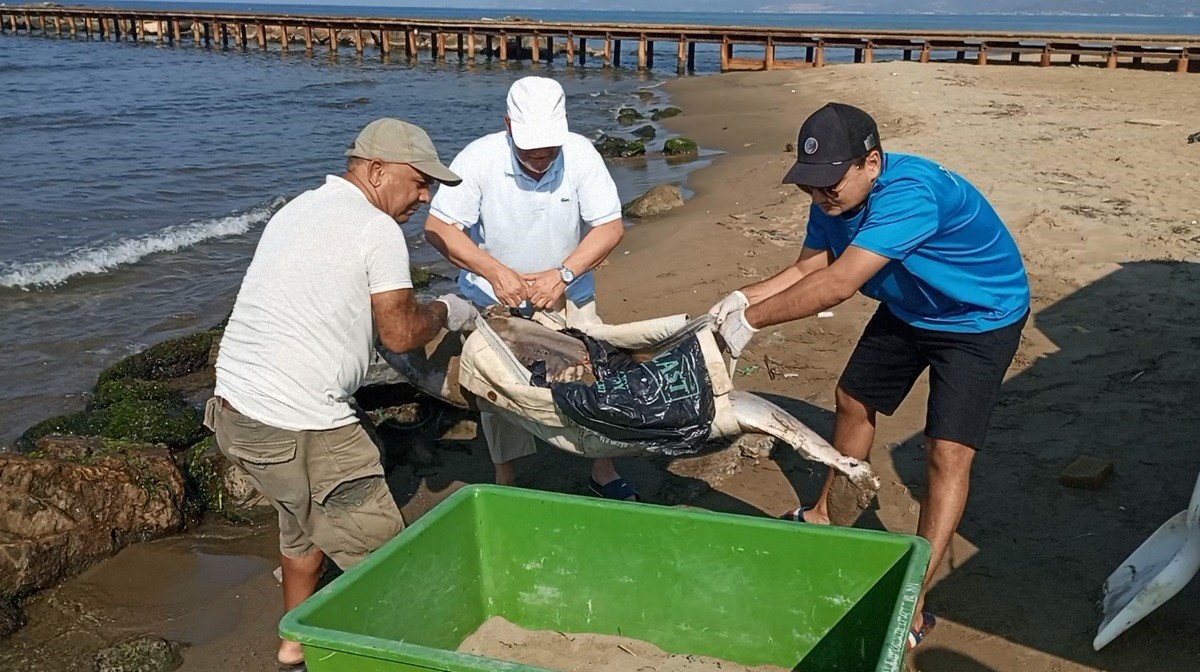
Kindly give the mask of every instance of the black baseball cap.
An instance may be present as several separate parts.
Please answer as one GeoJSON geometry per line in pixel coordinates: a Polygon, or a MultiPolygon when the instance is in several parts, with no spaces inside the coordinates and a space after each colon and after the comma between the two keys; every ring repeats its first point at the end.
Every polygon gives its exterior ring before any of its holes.
{"type": "Polygon", "coordinates": [[[797,145],[797,161],[783,178],[782,183],[822,188],[834,186],[843,179],[855,160],[865,156],[872,150],[880,146],[877,126],[871,115],[856,107],[839,103],[829,103],[808,117],[800,128],[797,145]]]}

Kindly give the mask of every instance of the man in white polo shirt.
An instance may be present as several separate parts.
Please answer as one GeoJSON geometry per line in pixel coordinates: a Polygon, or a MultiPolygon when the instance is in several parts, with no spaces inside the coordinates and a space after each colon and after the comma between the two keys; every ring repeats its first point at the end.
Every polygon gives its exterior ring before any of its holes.
{"type": "MultiPolygon", "coordinates": [[[[461,330],[472,324],[478,311],[453,294],[421,305],[413,292],[406,242],[399,226],[429,199],[432,183],[457,184],[461,179],[442,164],[428,135],[421,128],[396,119],[380,119],[366,126],[349,149],[347,172],[293,199],[268,221],[241,287],[219,349],[214,397],[206,407],[205,424],[215,432],[219,449],[234,464],[244,469],[257,489],[278,510],[284,607],[289,611],[313,594],[326,555],[346,570],[404,529],[402,517],[384,482],[379,450],[365,432],[348,402],[366,375],[376,335],[388,349],[403,353],[425,344],[444,329],[461,330]]],[[[300,644],[284,641],[277,654],[281,668],[304,669],[300,644]]]]}
{"type": "MultiPolygon", "coordinates": [[[[441,190],[433,200],[425,227],[427,240],[460,269],[459,288],[466,298],[481,308],[499,303],[514,308],[562,310],[569,326],[599,321],[595,305],[595,282],[591,271],[602,263],[623,237],[620,199],[604,161],[587,138],[568,131],[564,90],[555,80],[539,77],[525,77],[512,84],[507,99],[506,130],[485,136],[467,145],[450,166],[464,180],[457,188],[441,190]]],[[[496,469],[496,483],[511,485],[516,481],[511,461],[536,452],[533,436],[495,414],[483,414],[482,425],[496,469]]],[[[593,460],[590,489],[597,495],[612,499],[637,499],[637,491],[617,474],[611,459],[593,460]]]]}

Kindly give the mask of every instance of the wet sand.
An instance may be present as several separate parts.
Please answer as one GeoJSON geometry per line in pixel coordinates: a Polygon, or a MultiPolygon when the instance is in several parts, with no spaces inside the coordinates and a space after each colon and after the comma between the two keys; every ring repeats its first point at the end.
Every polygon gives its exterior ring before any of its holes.
{"type": "MultiPolygon", "coordinates": [[[[1200,377],[1196,300],[1200,293],[1200,145],[1186,145],[1186,136],[1199,130],[1200,77],[1120,70],[886,63],[802,72],[750,73],[678,80],[664,87],[685,113],[667,125],[727,154],[689,179],[697,196],[679,211],[636,225],[599,275],[602,314],[611,322],[682,312],[701,313],[726,292],[765,276],[796,258],[809,202],[800,192],[777,184],[792,159],[784,150],[805,115],[831,98],[857,104],[877,115],[886,150],[924,154],[972,180],[993,201],[1021,244],[1033,285],[1034,314],[998,405],[988,443],[977,459],[971,502],[928,601],[940,624],[912,658],[922,672],[1194,671],[1200,658],[1200,581],[1189,587],[1098,655],[1089,646],[1101,616],[1096,605],[1105,577],[1165,520],[1185,507],[1200,466],[1195,444],[1200,428],[1191,393],[1200,377]],[[1116,474],[1100,492],[1069,490],[1058,484],[1059,472],[1080,453],[1112,460],[1116,474]],[[1146,119],[1169,122],[1164,126],[1126,123],[1146,119]]],[[[124,631],[170,632],[194,644],[185,651],[185,670],[271,670],[280,599],[273,577],[274,531],[267,525],[228,542],[192,535],[136,548],[30,603],[30,626],[0,648],[0,670],[61,654],[63,641],[81,650],[124,631]],[[238,557],[227,572],[215,573],[183,557],[172,544],[238,557]],[[154,571],[172,579],[114,592],[111,586],[147,573],[137,556],[152,554],[154,571]],[[208,588],[172,594],[176,584],[208,588]],[[97,575],[108,575],[104,591],[93,586],[97,575]],[[57,612],[57,628],[39,624],[57,612]]],[[[782,448],[768,459],[721,455],[672,463],[624,459],[618,466],[650,500],[749,515],[775,515],[815,497],[823,472],[782,448]]],[[[830,434],[835,380],[875,305],[857,296],[825,319],[811,319],[762,332],[741,362],[758,367],[735,383],[767,394],[819,431],[830,434]]],[[[884,482],[877,507],[859,525],[912,533],[925,480],[921,443],[926,387],[924,380],[895,416],[882,419],[871,460],[884,482]]],[[[492,473],[481,441],[442,446],[436,465],[399,464],[388,477],[411,520],[465,483],[487,481],[492,473]]],[[[569,456],[544,452],[519,464],[520,485],[574,493],[586,492],[587,466],[569,456]]]]}

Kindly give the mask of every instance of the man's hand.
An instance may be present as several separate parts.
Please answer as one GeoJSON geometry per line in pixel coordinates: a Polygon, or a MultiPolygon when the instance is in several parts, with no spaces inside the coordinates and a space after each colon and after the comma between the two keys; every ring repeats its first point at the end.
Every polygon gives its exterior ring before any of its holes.
{"type": "Polygon", "coordinates": [[[733,359],[739,358],[745,348],[758,330],[751,326],[747,321],[745,315],[745,309],[740,309],[728,315],[720,327],[719,332],[725,341],[733,359]]]}
{"type": "Polygon", "coordinates": [[[480,315],[475,307],[457,295],[447,294],[437,298],[436,301],[446,305],[446,329],[453,332],[468,331],[474,328],[475,319],[480,315]]]}
{"type": "Polygon", "coordinates": [[[750,303],[746,295],[742,291],[738,290],[733,292],[712,307],[708,313],[715,318],[715,322],[719,326],[723,325],[727,317],[732,313],[749,307],[750,303]]]}
{"type": "Polygon", "coordinates": [[[544,310],[558,307],[563,297],[566,287],[558,270],[553,269],[535,274],[528,274],[523,277],[528,286],[528,297],[534,308],[544,310]]]}
{"type": "Polygon", "coordinates": [[[502,264],[497,264],[497,269],[485,277],[491,285],[497,299],[504,305],[515,308],[520,306],[524,301],[531,298],[529,285],[521,274],[502,264]]]}

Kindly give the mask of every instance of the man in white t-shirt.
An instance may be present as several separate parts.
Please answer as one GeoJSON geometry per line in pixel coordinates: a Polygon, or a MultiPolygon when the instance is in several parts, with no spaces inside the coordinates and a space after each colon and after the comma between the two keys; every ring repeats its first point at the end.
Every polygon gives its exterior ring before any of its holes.
{"type": "MultiPolygon", "coordinates": [[[[601,156],[586,138],[568,131],[563,88],[554,80],[540,77],[525,77],[512,84],[507,99],[506,131],[485,136],[469,144],[452,162],[451,169],[464,178],[460,186],[440,191],[433,200],[425,227],[427,240],[460,269],[459,288],[463,295],[480,308],[500,303],[517,309],[563,310],[569,326],[598,321],[595,304],[595,282],[591,271],[600,265],[621,240],[624,232],[617,189],[601,156]]],[[[496,483],[510,485],[516,481],[511,461],[536,452],[533,436],[496,414],[484,413],[481,422],[496,469],[496,483]]],[[[591,490],[610,499],[637,499],[637,491],[615,471],[611,458],[593,460],[591,490]]]]}
{"type": "MultiPolygon", "coordinates": [[[[376,336],[392,351],[405,352],[425,344],[445,328],[455,332],[471,326],[478,312],[462,299],[450,294],[423,306],[413,292],[406,242],[399,226],[430,198],[432,183],[457,184],[461,179],[442,164],[428,135],[420,127],[395,119],[379,119],[365,127],[348,151],[348,171],[293,199],[268,221],[241,287],[218,351],[215,394],[206,407],[205,421],[228,460],[246,471],[254,485],[278,511],[284,608],[289,611],[314,593],[326,555],[345,570],[403,530],[404,521],[384,481],[379,450],[359,423],[349,402],[366,375],[376,336]]],[[[283,641],[277,654],[281,667],[304,668],[300,644],[283,641]]]]}

